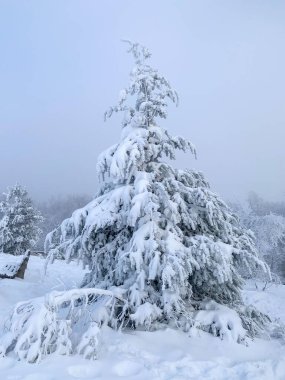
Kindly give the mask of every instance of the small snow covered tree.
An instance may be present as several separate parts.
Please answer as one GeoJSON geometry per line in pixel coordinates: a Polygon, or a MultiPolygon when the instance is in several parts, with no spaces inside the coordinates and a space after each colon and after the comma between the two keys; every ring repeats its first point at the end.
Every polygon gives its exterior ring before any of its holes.
{"type": "Polygon", "coordinates": [[[285,278],[285,219],[283,216],[270,213],[271,214],[260,216],[253,214],[249,214],[247,221],[247,227],[253,231],[256,238],[256,244],[259,251],[262,256],[269,266],[271,271],[279,276],[283,281],[285,278]]]}
{"type": "Polygon", "coordinates": [[[171,136],[158,122],[159,118],[166,119],[168,101],[177,104],[178,98],[168,81],[147,63],[151,55],[148,50],[136,43],[130,43],[129,52],[134,56],[135,66],[131,73],[129,86],[121,91],[118,105],[107,110],[106,117],[110,117],[115,112],[124,112],[121,141],[101,154],[97,165],[100,187],[97,197],[85,207],[76,211],[57,228],[48,235],[46,241],[46,250],[50,256],[64,255],[67,259],[78,258],[91,267],[84,279],[82,287],[109,289],[120,288],[127,305],[122,312],[120,308],[113,315],[127,325],[141,325],[148,328],[158,322],[179,324],[189,320],[194,307],[207,298],[231,307],[242,303],[240,294],[242,279],[239,271],[241,267],[249,272],[258,265],[266,271],[267,267],[258,257],[251,233],[240,226],[237,218],[220,198],[210,190],[207,182],[202,174],[194,170],[176,170],[164,158],[175,159],[175,150],[195,152],[194,146],[184,138],[171,136]]]}
{"type": "MultiPolygon", "coordinates": [[[[270,211],[271,208],[283,210],[279,206],[281,202],[278,203],[265,201],[251,192],[248,202],[248,207],[244,205],[233,203],[231,206],[239,217],[241,224],[246,228],[251,230],[254,234],[257,249],[259,254],[268,265],[273,275],[272,280],[277,281],[285,279],[285,218],[280,214],[276,214],[270,211]],[[267,204],[266,208],[262,206],[267,204]],[[276,278],[275,274],[279,275],[276,278]]],[[[258,279],[264,279],[267,283],[268,277],[264,276],[264,272],[259,270],[254,276],[258,279]]]]}
{"type": "Polygon", "coordinates": [[[41,214],[34,207],[31,200],[28,195],[27,191],[19,185],[12,186],[14,187],[9,188],[4,201],[0,202],[0,210],[3,215],[0,221],[0,251],[18,256],[35,245],[40,235],[41,231],[38,226],[42,219],[41,214]]]}

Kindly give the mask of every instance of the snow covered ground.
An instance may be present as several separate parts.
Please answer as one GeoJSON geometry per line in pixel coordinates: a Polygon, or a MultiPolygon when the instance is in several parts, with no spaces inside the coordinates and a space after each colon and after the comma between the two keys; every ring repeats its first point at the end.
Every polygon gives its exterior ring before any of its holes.
{"type": "MultiPolygon", "coordinates": [[[[29,364],[17,361],[13,357],[5,358],[0,358],[0,380],[52,380],[85,379],[112,380],[118,379],[135,380],[180,380],[184,379],[229,380],[285,380],[285,347],[275,340],[268,341],[259,339],[246,346],[220,340],[200,331],[199,336],[190,337],[185,333],[169,329],[162,331],[150,332],[134,331],[126,333],[115,332],[108,328],[104,329],[104,342],[101,349],[99,359],[95,361],[88,361],[79,356],[66,357],[52,355],[38,364],[29,364]]],[[[62,290],[76,287],[82,278],[83,272],[75,263],[69,264],[58,261],[48,268],[47,274],[43,277],[44,262],[41,258],[31,257],[24,280],[0,280],[0,323],[2,324],[11,309],[16,302],[43,295],[52,290],[62,290]]],[[[244,298],[247,303],[253,303],[262,311],[266,312],[273,318],[278,318],[285,323],[285,286],[271,286],[267,291],[256,291],[255,286],[249,283],[244,291],[244,298]]]]}

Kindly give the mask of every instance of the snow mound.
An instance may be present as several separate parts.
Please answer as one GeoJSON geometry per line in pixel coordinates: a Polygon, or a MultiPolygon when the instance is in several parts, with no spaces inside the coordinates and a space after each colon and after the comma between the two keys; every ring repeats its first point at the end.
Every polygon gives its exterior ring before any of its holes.
{"type": "Polygon", "coordinates": [[[237,312],[231,309],[212,300],[201,303],[200,307],[203,309],[195,313],[194,321],[196,325],[206,331],[211,333],[215,336],[219,336],[223,340],[232,341],[240,343],[245,341],[246,335],[246,330],[243,328],[241,320],[237,312]]]}

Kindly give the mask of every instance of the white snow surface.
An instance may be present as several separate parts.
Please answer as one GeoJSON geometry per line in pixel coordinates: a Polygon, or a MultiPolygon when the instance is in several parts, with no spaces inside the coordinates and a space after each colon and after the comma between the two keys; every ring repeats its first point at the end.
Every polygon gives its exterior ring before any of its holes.
{"type": "MultiPolygon", "coordinates": [[[[113,380],[117,379],[136,380],[184,380],[188,379],[223,380],[285,380],[285,348],[278,340],[260,340],[250,341],[248,346],[217,338],[205,332],[196,330],[191,334],[169,328],[153,332],[137,331],[117,332],[105,327],[102,332],[103,340],[98,359],[94,360],[87,360],[79,355],[68,356],[52,355],[44,359],[38,364],[30,364],[18,361],[12,356],[0,359],[0,380],[53,380],[84,379],[113,380]]],[[[44,295],[53,290],[65,290],[77,287],[83,275],[83,270],[75,263],[67,264],[63,261],[57,261],[48,267],[47,274],[43,278],[44,266],[43,259],[32,256],[29,262],[25,279],[6,280],[0,280],[0,322],[2,326],[10,311],[17,302],[44,295]]],[[[245,302],[255,304],[260,310],[266,312],[274,319],[278,319],[285,323],[285,285],[271,286],[267,291],[257,291],[254,285],[249,283],[244,291],[245,302]]]]}

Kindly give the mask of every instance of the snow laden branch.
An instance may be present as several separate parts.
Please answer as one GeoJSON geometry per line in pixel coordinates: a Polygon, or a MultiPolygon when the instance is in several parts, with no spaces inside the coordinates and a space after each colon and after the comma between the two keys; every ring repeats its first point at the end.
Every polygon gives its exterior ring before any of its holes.
{"type": "Polygon", "coordinates": [[[115,291],[91,288],[93,289],[83,288],[85,289],[74,289],[62,292],[56,291],[51,292],[44,298],[38,298],[23,302],[17,304],[14,309],[4,329],[4,333],[1,337],[0,344],[0,355],[6,355],[12,350],[20,360],[25,360],[32,363],[40,360],[45,356],[52,353],[67,355],[74,353],[78,353],[89,359],[97,357],[100,340],[100,328],[102,324],[108,324],[117,307],[123,313],[125,309],[125,302],[120,294],[115,291]]]}

